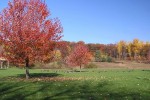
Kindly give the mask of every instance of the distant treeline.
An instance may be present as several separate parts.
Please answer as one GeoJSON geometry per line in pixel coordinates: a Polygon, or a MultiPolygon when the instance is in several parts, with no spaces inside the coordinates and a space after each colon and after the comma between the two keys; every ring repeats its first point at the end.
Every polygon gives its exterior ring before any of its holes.
{"type": "MultiPolygon", "coordinates": [[[[134,39],[133,41],[127,42],[122,40],[115,44],[97,44],[91,43],[85,44],[88,48],[94,58],[96,59],[95,56],[96,58],[96,53],[100,52],[100,55],[105,55],[109,56],[113,58],[124,60],[149,60],[150,58],[150,42],[145,42],[141,41],[138,39],[134,39]]],[[[77,43],[75,42],[62,41],[58,43],[57,50],[59,50],[61,53],[63,58],[67,56],[71,51],[77,43]]],[[[84,41],[79,41],[82,42],[84,41]]]]}

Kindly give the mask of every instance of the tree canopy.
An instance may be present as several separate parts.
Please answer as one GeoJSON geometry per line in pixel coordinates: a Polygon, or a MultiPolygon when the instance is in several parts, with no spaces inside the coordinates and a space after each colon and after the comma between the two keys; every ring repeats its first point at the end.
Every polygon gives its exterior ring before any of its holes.
{"type": "Polygon", "coordinates": [[[55,46],[55,42],[59,40],[62,36],[61,34],[63,30],[60,22],[58,18],[52,19],[48,19],[51,14],[50,13],[45,2],[42,2],[42,0],[12,0],[14,1],[8,3],[8,7],[5,8],[0,14],[0,39],[3,45],[6,52],[5,55],[9,60],[13,62],[17,62],[21,63],[26,62],[26,67],[28,67],[29,63],[29,61],[33,61],[37,60],[42,61],[48,59],[49,55],[51,50],[52,52],[55,46]]]}

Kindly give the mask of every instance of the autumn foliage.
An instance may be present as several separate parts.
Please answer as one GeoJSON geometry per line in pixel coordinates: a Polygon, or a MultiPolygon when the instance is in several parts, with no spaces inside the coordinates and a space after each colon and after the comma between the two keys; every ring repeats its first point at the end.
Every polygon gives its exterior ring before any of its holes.
{"type": "Polygon", "coordinates": [[[80,66],[80,70],[81,68],[81,66],[88,63],[91,59],[91,55],[88,50],[88,49],[83,42],[78,42],[80,43],[77,43],[70,55],[67,57],[67,64],[73,66],[80,66]]]}
{"type": "Polygon", "coordinates": [[[48,60],[50,58],[51,50],[52,52],[55,46],[55,42],[59,40],[63,36],[61,35],[62,31],[62,28],[60,22],[57,18],[55,19],[47,19],[50,14],[46,4],[40,0],[12,0],[14,1],[8,3],[8,7],[5,8],[0,14],[0,41],[3,43],[5,51],[6,51],[5,55],[11,62],[20,63],[26,63],[26,67],[30,66],[29,65],[29,61],[34,62],[35,60],[42,61],[48,60]]]}
{"type": "Polygon", "coordinates": [[[131,42],[120,41],[117,45],[117,51],[119,55],[122,54],[124,55],[119,58],[125,59],[123,58],[127,58],[131,60],[142,60],[140,61],[144,60],[147,60],[148,53],[150,49],[150,43],[149,42],[145,42],[141,41],[139,39],[135,39],[131,42]]]}

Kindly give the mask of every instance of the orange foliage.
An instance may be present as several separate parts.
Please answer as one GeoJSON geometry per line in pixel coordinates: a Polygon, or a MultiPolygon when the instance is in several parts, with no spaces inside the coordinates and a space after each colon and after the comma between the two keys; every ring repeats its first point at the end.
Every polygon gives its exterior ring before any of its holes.
{"type": "Polygon", "coordinates": [[[0,15],[0,39],[4,45],[4,48],[7,53],[5,55],[11,62],[20,63],[24,63],[27,59],[31,61],[33,61],[37,60],[41,61],[48,60],[45,58],[48,58],[51,52],[49,51],[53,51],[53,50],[55,46],[55,41],[57,41],[61,38],[62,28],[60,22],[57,18],[55,19],[47,19],[50,14],[45,3],[40,0],[12,0],[14,1],[8,3],[8,7],[3,10],[3,11],[0,15]]]}
{"type": "Polygon", "coordinates": [[[86,64],[90,61],[92,57],[88,50],[88,49],[83,42],[79,42],[74,48],[74,49],[68,57],[67,59],[67,63],[72,66],[80,66],[80,70],[82,65],[82,64],[86,64]]]}

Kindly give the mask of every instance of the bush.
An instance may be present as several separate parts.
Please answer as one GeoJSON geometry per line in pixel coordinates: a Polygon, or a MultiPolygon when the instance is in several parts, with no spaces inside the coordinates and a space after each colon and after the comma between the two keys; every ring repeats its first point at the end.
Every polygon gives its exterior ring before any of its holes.
{"type": "Polygon", "coordinates": [[[96,50],[95,55],[95,60],[96,62],[100,62],[101,60],[101,51],[100,50],[96,50]]]}
{"type": "Polygon", "coordinates": [[[64,65],[60,62],[52,62],[50,63],[45,65],[45,67],[52,69],[61,69],[63,66],[64,65]]]}
{"type": "Polygon", "coordinates": [[[35,62],[32,66],[35,68],[43,68],[44,64],[39,62],[35,62]]]}
{"type": "Polygon", "coordinates": [[[108,62],[112,62],[112,58],[108,56],[106,61],[108,62]]]}
{"type": "Polygon", "coordinates": [[[65,67],[65,64],[64,63],[59,61],[60,62],[56,62],[46,63],[48,64],[44,63],[37,62],[34,64],[34,68],[38,68],[47,69],[60,69],[65,67]]]}
{"type": "Polygon", "coordinates": [[[89,63],[89,64],[84,65],[84,68],[97,68],[98,66],[97,65],[93,63],[89,63]]]}
{"type": "Polygon", "coordinates": [[[101,60],[101,62],[106,62],[106,58],[104,57],[102,57],[101,60]]]}
{"type": "Polygon", "coordinates": [[[106,55],[102,55],[101,58],[101,62],[106,62],[107,58],[107,56],[106,55]]]}
{"type": "Polygon", "coordinates": [[[112,62],[113,61],[112,57],[106,55],[102,55],[101,58],[101,62],[112,62]]]}

